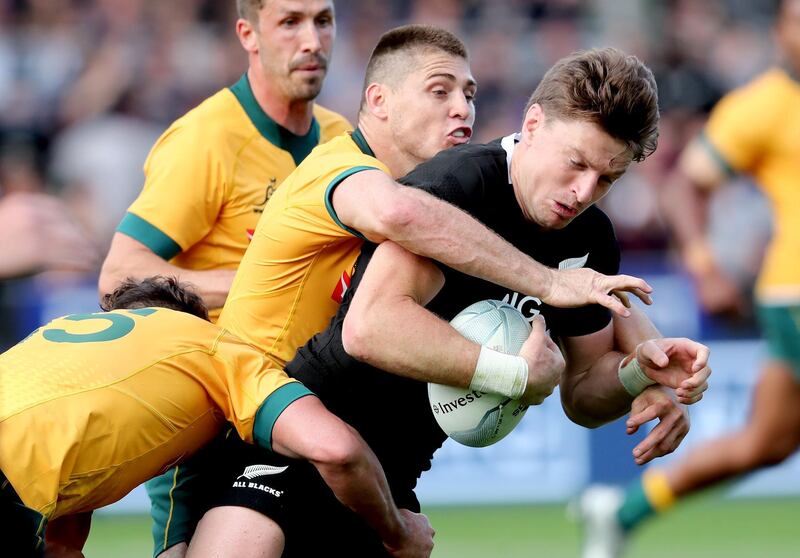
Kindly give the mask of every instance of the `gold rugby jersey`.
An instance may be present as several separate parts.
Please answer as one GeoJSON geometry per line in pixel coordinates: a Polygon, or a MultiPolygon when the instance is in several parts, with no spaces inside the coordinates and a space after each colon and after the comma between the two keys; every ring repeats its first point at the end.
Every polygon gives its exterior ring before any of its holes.
{"type": "MultiPolygon", "coordinates": [[[[236,269],[267,201],[278,186],[317,145],[353,128],[342,116],[316,105],[311,130],[304,136],[297,136],[279,125],[264,112],[256,100],[245,73],[236,84],[215,94],[172,124],[154,145],[144,165],[145,181],[143,191],[130,207],[117,230],[143,243],[155,253],[177,266],[191,270],[236,269]]],[[[212,320],[218,316],[220,309],[211,309],[212,320]]]]}
{"type": "Polygon", "coordinates": [[[271,366],[269,358],[221,328],[189,314],[158,307],[88,314],[77,314],[55,319],[0,356],[0,468],[24,503],[49,518],[94,509],[114,502],[147,479],[161,473],[211,440],[226,420],[233,423],[242,439],[271,448],[272,427],[280,414],[291,402],[310,393],[305,387],[271,366]]]}
{"type": "Polygon", "coordinates": [[[388,168],[376,159],[360,131],[356,129],[352,134],[345,134],[318,147],[287,178],[268,203],[255,231],[252,241],[241,263],[219,320],[221,325],[264,351],[282,368],[311,336],[323,330],[337,310],[364,238],[358,232],[348,228],[338,219],[331,200],[334,189],[348,176],[364,170],[380,170],[390,175],[388,168]]]}
{"type": "Polygon", "coordinates": [[[726,95],[713,110],[703,136],[708,146],[728,170],[751,175],[770,201],[773,214],[773,235],[757,283],[757,297],[763,301],[800,300],[800,266],[797,261],[800,254],[800,82],[781,69],[775,68],[763,74],[745,86],[726,95]]]}

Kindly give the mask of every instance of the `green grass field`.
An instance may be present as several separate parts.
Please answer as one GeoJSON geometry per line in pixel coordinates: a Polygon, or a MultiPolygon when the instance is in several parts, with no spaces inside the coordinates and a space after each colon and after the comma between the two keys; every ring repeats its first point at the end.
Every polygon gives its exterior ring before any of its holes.
{"type": "MultiPolygon", "coordinates": [[[[690,502],[658,521],[652,522],[640,531],[630,546],[625,558],[794,558],[800,555],[800,499],[752,500],[724,500],[712,496],[690,502]]],[[[580,544],[578,527],[566,519],[563,506],[508,506],[510,507],[433,508],[426,510],[437,532],[434,558],[486,558],[507,557],[578,558],[580,544]]],[[[150,554],[149,519],[143,516],[101,516],[94,519],[91,535],[85,551],[87,558],[145,558],[150,554]]]]}

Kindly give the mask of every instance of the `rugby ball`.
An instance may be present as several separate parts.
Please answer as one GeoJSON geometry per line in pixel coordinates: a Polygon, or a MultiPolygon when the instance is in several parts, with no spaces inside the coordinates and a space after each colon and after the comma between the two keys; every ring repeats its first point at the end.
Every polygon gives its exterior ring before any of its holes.
{"type": "MultiPolygon", "coordinates": [[[[453,440],[470,447],[483,447],[496,443],[512,431],[527,411],[527,405],[501,395],[489,394],[474,390],[430,383],[428,387],[429,400],[434,417],[441,428],[453,440]]],[[[531,326],[518,310],[509,304],[494,300],[484,300],[469,306],[452,319],[450,323],[457,331],[471,341],[505,353],[517,354],[530,333],[531,326]]]]}

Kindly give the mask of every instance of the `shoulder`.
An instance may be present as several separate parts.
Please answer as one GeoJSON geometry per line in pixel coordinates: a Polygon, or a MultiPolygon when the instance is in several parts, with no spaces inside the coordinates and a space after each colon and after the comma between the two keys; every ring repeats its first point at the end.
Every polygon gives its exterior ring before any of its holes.
{"type": "Polygon", "coordinates": [[[245,140],[251,128],[242,125],[242,118],[241,109],[232,92],[225,88],[205,100],[172,123],[162,136],[158,143],[185,143],[191,145],[193,149],[201,149],[204,145],[211,149],[218,149],[229,144],[237,138],[245,140]]]}
{"type": "Polygon", "coordinates": [[[338,135],[353,128],[352,124],[342,115],[315,103],[313,110],[314,116],[319,123],[321,130],[326,131],[334,132],[328,135],[338,135]]]}
{"type": "Polygon", "coordinates": [[[773,68],[757,76],[746,84],[731,91],[722,98],[715,108],[714,112],[736,111],[747,110],[751,111],[755,109],[772,113],[781,106],[775,102],[777,97],[783,96],[789,89],[790,79],[782,69],[773,68]]]}
{"type": "Polygon", "coordinates": [[[415,185],[419,182],[426,183],[434,178],[448,177],[455,180],[468,182],[477,180],[484,181],[502,178],[507,181],[506,153],[498,143],[494,142],[487,144],[469,144],[455,147],[439,152],[434,158],[417,166],[414,170],[401,180],[404,184],[415,185]]]}

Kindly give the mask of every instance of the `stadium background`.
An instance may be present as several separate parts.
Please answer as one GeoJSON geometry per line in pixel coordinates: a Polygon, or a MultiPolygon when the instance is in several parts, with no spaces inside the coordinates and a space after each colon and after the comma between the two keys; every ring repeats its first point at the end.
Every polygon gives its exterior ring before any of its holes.
{"type": "MultiPolygon", "coordinates": [[[[764,0],[657,1],[615,0],[387,0],[372,2],[341,0],[336,3],[338,32],[333,61],[319,102],[355,120],[365,61],[381,32],[405,22],[430,22],[456,31],[470,47],[472,70],[479,82],[475,141],[486,141],[516,129],[526,99],[545,70],[560,57],[580,48],[612,44],[638,55],[656,72],[662,109],[660,146],[654,156],[629,171],[602,204],[614,221],[623,250],[623,270],[645,276],[656,289],[656,306],[647,311],[665,335],[694,337],[712,345],[712,390],[692,414],[692,431],[683,448],[739,425],[747,413],[749,391],[762,350],[752,318],[733,323],[707,317],[697,307],[690,284],[675,262],[660,215],[659,189],[677,154],[721,93],[746,81],[775,59],[769,30],[775,2],[764,0]]],[[[241,75],[247,63],[233,32],[233,0],[0,0],[0,191],[45,191],[62,198],[102,254],[107,248],[114,228],[143,183],[142,164],[152,142],[174,118],[241,75]]],[[[439,532],[436,556],[513,555],[576,556],[578,530],[564,519],[563,504],[589,482],[623,482],[637,473],[629,454],[636,441],[627,439],[620,424],[588,432],[566,421],[555,396],[529,414],[515,433],[497,446],[479,451],[446,444],[419,488],[439,532]]],[[[659,548],[669,550],[675,533],[697,535],[683,556],[793,556],[800,499],[800,459],[795,459],[724,490],[726,499],[705,498],[646,530],[629,555],[658,556],[659,548]],[[715,522],[723,525],[704,533],[699,529],[715,522]]],[[[54,314],[96,310],[96,276],[45,274],[0,283],[0,346],[7,347],[54,314]]],[[[722,261],[744,286],[752,282],[769,229],[768,209],[752,185],[741,179],[717,200],[713,218],[714,243],[722,261]]],[[[99,512],[86,556],[147,556],[149,544],[141,490],[107,513],[99,512]]]]}

